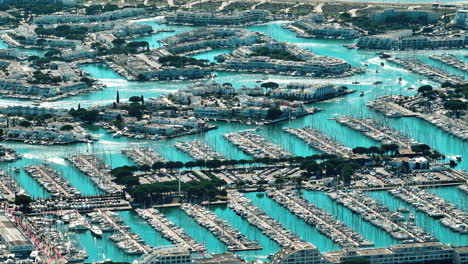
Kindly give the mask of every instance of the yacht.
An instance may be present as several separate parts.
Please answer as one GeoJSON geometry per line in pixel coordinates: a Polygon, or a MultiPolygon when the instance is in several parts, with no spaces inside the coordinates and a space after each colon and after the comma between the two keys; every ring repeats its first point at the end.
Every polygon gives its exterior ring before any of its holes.
{"type": "Polygon", "coordinates": [[[116,138],[120,138],[122,136],[121,132],[115,132],[117,133],[113,134],[113,137],[116,138]]]}
{"type": "Polygon", "coordinates": [[[96,237],[102,237],[103,232],[98,226],[94,225],[93,225],[90,230],[92,235],[96,237]]]}
{"type": "Polygon", "coordinates": [[[88,225],[84,222],[80,221],[73,221],[75,222],[71,222],[69,226],[69,229],[73,231],[85,231],[89,229],[88,225]]]}

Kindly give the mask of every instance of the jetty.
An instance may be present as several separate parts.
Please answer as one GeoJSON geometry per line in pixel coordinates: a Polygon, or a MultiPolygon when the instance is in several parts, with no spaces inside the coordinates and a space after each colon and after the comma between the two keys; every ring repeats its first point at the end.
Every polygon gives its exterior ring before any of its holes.
{"type": "Polygon", "coordinates": [[[340,124],[346,126],[354,130],[361,132],[365,135],[375,140],[384,144],[396,144],[403,148],[410,148],[412,145],[420,143],[409,137],[403,135],[398,131],[385,125],[378,121],[368,118],[356,118],[349,116],[341,116],[334,119],[340,124]]]}
{"type": "Polygon", "coordinates": [[[180,150],[184,152],[190,156],[195,160],[225,160],[224,156],[220,153],[215,151],[208,145],[198,140],[194,140],[185,142],[182,141],[175,143],[175,147],[180,150]]]}
{"type": "Polygon", "coordinates": [[[366,105],[367,107],[383,114],[387,117],[391,118],[410,117],[417,117],[418,113],[412,111],[406,108],[395,103],[394,97],[390,96],[383,96],[378,98],[373,101],[368,101],[366,105]]]}
{"type": "Polygon", "coordinates": [[[355,213],[360,215],[367,221],[377,227],[380,228],[396,239],[402,241],[402,243],[427,242],[437,241],[437,239],[412,223],[406,221],[400,212],[391,212],[388,208],[381,204],[376,200],[359,191],[354,190],[350,192],[340,191],[326,193],[334,200],[338,203],[348,208],[355,213]]]}
{"type": "Polygon", "coordinates": [[[251,130],[246,130],[244,131],[236,132],[225,134],[224,137],[233,144],[240,148],[243,152],[256,158],[275,158],[273,159],[292,157],[292,153],[288,152],[278,145],[274,144],[270,142],[265,138],[255,133],[251,130]]]}
{"type": "Polygon", "coordinates": [[[370,247],[374,245],[371,241],[364,239],[359,233],[355,232],[345,224],[306,200],[290,190],[282,191],[274,189],[268,189],[266,192],[267,196],[271,198],[307,223],[316,227],[317,230],[344,248],[366,247],[370,247]]]}
{"type": "Polygon", "coordinates": [[[25,194],[26,194],[25,190],[15,181],[11,175],[4,170],[0,170],[0,188],[1,188],[0,192],[4,197],[6,199],[11,202],[14,202],[16,195],[25,194]]]}
{"type": "Polygon", "coordinates": [[[130,210],[131,208],[129,201],[125,200],[125,194],[122,192],[116,193],[90,196],[64,197],[57,197],[42,199],[35,199],[30,205],[32,211],[31,215],[52,214],[59,214],[69,210],[76,210],[82,213],[91,212],[99,208],[106,210],[120,211],[121,210],[130,210]]]}
{"type": "Polygon", "coordinates": [[[140,147],[136,148],[128,148],[122,149],[122,153],[126,155],[137,164],[141,166],[144,165],[148,165],[150,166],[156,162],[165,162],[166,160],[159,154],[152,149],[148,147],[140,147]]]}
{"type": "Polygon", "coordinates": [[[177,246],[185,248],[192,252],[201,252],[205,251],[205,247],[196,241],[192,238],[181,228],[176,225],[156,209],[152,208],[146,209],[139,209],[139,208],[135,210],[139,216],[146,221],[157,231],[162,234],[162,236],[170,241],[177,246]]]}
{"type": "Polygon", "coordinates": [[[29,165],[24,167],[24,170],[52,195],[54,197],[75,197],[81,194],[77,189],[70,184],[70,182],[66,179],[59,173],[48,165],[29,165]]]}
{"type": "Polygon", "coordinates": [[[416,210],[421,211],[432,217],[440,220],[442,224],[456,232],[463,234],[468,234],[468,213],[462,210],[457,208],[451,203],[446,200],[427,191],[416,187],[410,188],[401,188],[390,190],[390,193],[396,197],[414,206],[416,210]]]}
{"type": "Polygon", "coordinates": [[[467,82],[463,78],[447,72],[441,69],[432,66],[417,59],[413,58],[400,58],[396,57],[396,58],[391,57],[386,59],[414,73],[422,75],[436,82],[440,83],[449,82],[453,84],[464,84],[467,82]]]}
{"type": "Polygon", "coordinates": [[[123,222],[119,218],[118,214],[111,212],[98,209],[98,211],[109,224],[115,228],[113,229],[119,232],[109,237],[112,240],[117,243],[117,247],[121,248],[126,254],[131,255],[139,255],[146,254],[150,251],[150,247],[144,244],[143,240],[141,239],[139,235],[129,230],[129,227],[123,225],[118,222],[123,222]]]}
{"type": "Polygon", "coordinates": [[[465,72],[468,72],[468,67],[467,63],[462,60],[458,58],[454,55],[450,54],[442,54],[440,55],[432,55],[428,57],[439,62],[440,62],[465,72]]]}
{"type": "Polygon", "coordinates": [[[258,241],[253,241],[249,239],[238,230],[226,221],[222,219],[217,216],[212,212],[199,205],[184,203],[186,204],[182,204],[181,209],[191,217],[197,221],[200,225],[206,228],[222,242],[226,245],[229,251],[237,251],[258,250],[262,249],[258,241]]]}
{"type": "Polygon", "coordinates": [[[304,141],[311,147],[325,153],[338,155],[336,156],[348,157],[352,156],[352,150],[340,143],[319,131],[319,130],[309,127],[303,128],[283,128],[284,131],[297,137],[304,141]]]}
{"type": "Polygon", "coordinates": [[[95,155],[91,154],[82,154],[74,156],[69,156],[65,158],[68,161],[79,170],[86,175],[90,177],[93,182],[98,186],[98,188],[107,193],[112,193],[120,191],[122,188],[113,182],[113,178],[110,173],[110,169],[108,165],[102,160],[95,155]]]}
{"type": "Polygon", "coordinates": [[[258,228],[266,235],[283,247],[292,246],[297,243],[305,243],[302,239],[295,234],[288,230],[280,223],[268,215],[263,211],[257,207],[253,205],[250,200],[240,193],[235,191],[228,192],[229,200],[228,208],[229,207],[237,214],[248,221],[249,223],[258,228]]]}

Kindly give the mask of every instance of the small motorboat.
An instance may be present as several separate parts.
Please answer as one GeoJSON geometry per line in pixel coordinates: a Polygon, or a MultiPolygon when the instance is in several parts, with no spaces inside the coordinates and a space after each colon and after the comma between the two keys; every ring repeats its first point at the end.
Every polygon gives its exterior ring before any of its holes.
{"type": "Polygon", "coordinates": [[[19,167],[15,167],[14,170],[15,173],[20,173],[20,168],[19,167]]]}
{"type": "Polygon", "coordinates": [[[360,96],[363,97],[364,96],[364,92],[360,92],[360,96]]]}
{"type": "Polygon", "coordinates": [[[372,84],[377,85],[384,83],[381,81],[377,81],[372,84]]]}
{"type": "Polygon", "coordinates": [[[92,235],[96,237],[102,237],[103,232],[98,226],[94,225],[93,225],[90,230],[92,235]]]}

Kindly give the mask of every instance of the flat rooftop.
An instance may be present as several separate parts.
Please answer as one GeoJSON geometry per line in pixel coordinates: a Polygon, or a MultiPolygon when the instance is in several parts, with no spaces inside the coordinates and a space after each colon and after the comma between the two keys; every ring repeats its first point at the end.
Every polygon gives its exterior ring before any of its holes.
{"type": "Polygon", "coordinates": [[[0,235],[5,242],[11,247],[15,247],[28,246],[28,245],[32,246],[32,243],[27,239],[23,233],[18,230],[8,218],[4,215],[0,215],[0,235]]]}

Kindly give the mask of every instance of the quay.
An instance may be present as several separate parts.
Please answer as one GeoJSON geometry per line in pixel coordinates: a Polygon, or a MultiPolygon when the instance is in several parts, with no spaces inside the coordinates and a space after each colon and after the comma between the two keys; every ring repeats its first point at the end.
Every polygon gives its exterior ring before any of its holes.
{"type": "Polygon", "coordinates": [[[303,128],[296,128],[298,129],[290,128],[283,128],[284,131],[297,137],[306,142],[309,146],[325,153],[338,155],[344,157],[352,157],[352,150],[340,143],[324,134],[320,131],[316,129],[309,127],[303,128]]]}
{"type": "Polygon", "coordinates": [[[198,140],[191,140],[193,141],[182,142],[182,141],[175,143],[175,147],[180,150],[192,157],[195,160],[225,160],[224,156],[220,153],[215,151],[208,145],[198,140]]]}
{"type": "Polygon", "coordinates": [[[393,97],[389,96],[384,96],[378,98],[373,101],[368,101],[366,105],[368,107],[378,112],[382,113],[386,116],[391,118],[408,117],[417,117],[418,113],[412,111],[399,105],[394,102],[393,97]]]}
{"type": "Polygon", "coordinates": [[[437,68],[413,58],[387,58],[387,60],[396,64],[414,73],[422,75],[430,79],[439,83],[443,83],[448,81],[453,84],[465,84],[466,82],[464,79],[449,73],[441,69],[437,68]]]}
{"type": "Polygon", "coordinates": [[[90,154],[80,154],[82,155],[70,156],[64,158],[68,161],[79,170],[86,175],[88,175],[95,184],[103,191],[107,193],[114,193],[120,191],[121,187],[114,183],[110,174],[110,168],[100,159],[96,155],[90,154]]]}
{"type": "Polygon", "coordinates": [[[176,225],[156,209],[152,208],[148,209],[139,209],[139,208],[135,210],[139,216],[146,221],[157,231],[162,234],[162,236],[170,241],[177,246],[179,246],[187,249],[191,252],[201,252],[205,251],[204,246],[197,242],[192,238],[181,228],[176,225]]]}
{"type": "Polygon", "coordinates": [[[334,241],[336,243],[345,248],[370,247],[374,245],[371,241],[365,239],[358,233],[354,231],[342,222],[334,218],[334,217],[310,203],[303,198],[289,190],[287,191],[282,191],[274,189],[268,189],[266,192],[267,196],[271,198],[307,223],[316,227],[318,231],[334,241]]]}
{"type": "Polygon", "coordinates": [[[15,200],[16,195],[22,194],[26,194],[25,190],[17,183],[9,173],[4,170],[0,170],[0,186],[1,190],[0,193],[5,197],[2,197],[9,201],[12,202],[15,200]]]}
{"type": "Polygon", "coordinates": [[[116,242],[118,247],[124,250],[125,253],[131,255],[136,255],[147,254],[150,250],[149,246],[143,244],[143,240],[139,236],[139,235],[128,230],[121,225],[116,222],[120,220],[115,220],[115,218],[121,218],[115,214],[110,216],[109,212],[99,209],[98,211],[108,223],[114,227],[114,229],[118,231],[120,235],[114,235],[109,237],[116,242]]]}
{"type": "Polygon", "coordinates": [[[407,137],[403,135],[398,131],[392,128],[388,127],[376,120],[368,118],[355,118],[348,116],[341,116],[334,119],[340,124],[346,126],[354,130],[361,132],[367,136],[379,142],[386,144],[396,144],[403,148],[410,148],[412,144],[417,144],[418,142],[411,138],[407,137]]]}
{"type": "Polygon", "coordinates": [[[443,55],[432,55],[428,57],[439,62],[440,62],[448,65],[452,67],[460,70],[466,72],[468,72],[468,65],[463,60],[459,59],[453,55],[451,54],[445,54],[443,55]]]}
{"type": "Polygon", "coordinates": [[[404,217],[398,212],[391,213],[387,208],[368,196],[361,192],[355,190],[351,192],[338,191],[327,193],[331,199],[348,208],[355,213],[361,215],[363,219],[380,228],[385,231],[393,237],[405,243],[436,241],[437,239],[412,223],[404,222],[404,217]]]}
{"type": "Polygon", "coordinates": [[[416,188],[400,188],[389,191],[392,195],[414,206],[419,211],[421,211],[432,217],[440,220],[442,224],[456,232],[463,234],[468,234],[468,213],[455,207],[454,205],[444,199],[424,190],[416,188]]]}
{"type": "Polygon", "coordinates": [[[458,186],[458,190],[459,189],[465,193],[468,194],[468,185],[466,184],[458,186]]]}
{"type": "Polygon", "coordinates": [[[90,212],[94,211],[99,208],[107,210],[118,211],[131,209],[130,203],[125,198],[125,194],[121,192],[110,194],[89,196],[65,197],[60,197],[44,199],[36,199],[30,205],[32,213],[29,215],[55,214],[59,214],[69,210],[76,210],[81,213],[90,212]]]}
{"type": "Polygon", "coordinates": [[[279,158],[292,157],[293,155],[285,150],[280,146],[272,143],[263,137],[259,135],[254,133],[250,130],[225,134],[224,137],[233,144],[240,148],[244,152],[256,158],[279,158]]]}
{"type": "Polygon", "coordinates": [[[201,206],[192,204],[184,203],[186,204],[182,204],[181,209],[191,217],[197,221],[200,225],[206,228],[222,242],[226,245],[229,251],[238,251],[257,250],[261,250],[262,248],[258,242],[250,240],[238,230],[233,227],[226,221],[222,219],[217,216],[212,212],[206,209],[201,206]]]}
{"type": "Polygon", "coordinates": [[[55,170],[49,166],[44,164],[45,165],[29,165],[24,167],[24,170],[42,186],[54,197],[72,197],[79,196],[80,192],[76,188],[72,186],[68,180],[67,180],[55,170]]]}
{"type": "Polygon", "coordinates": [[[166,161],[161,155],[157,153],[153,150],[148,147],[140,147],[138,148],[128,148],[122,149],[122,153],[126,155],[131,159],[137,164],[141,166],[142,165],[151,165],[159,161],[164,162],[166,161]]]}
{"type": "Polygon", "coordinates": [[[283,247],[293,246],[298,243],[305,243],[302,239],[295,234],[288,230],[280,223],[268,215],[263,211],[257,207],[253,205],[250,200],[240,193],[235,191],[228,192],[229,200],[228,208],[229,207],[237,214],[248,221],[249,223],[258,228],[266,235],[283,247]]]}

